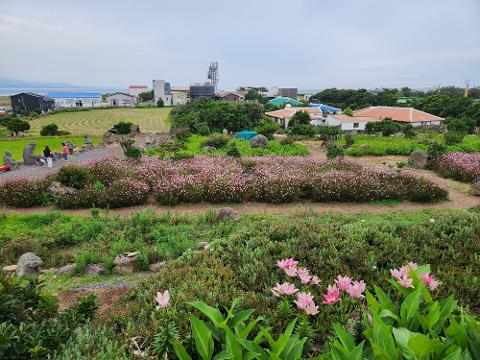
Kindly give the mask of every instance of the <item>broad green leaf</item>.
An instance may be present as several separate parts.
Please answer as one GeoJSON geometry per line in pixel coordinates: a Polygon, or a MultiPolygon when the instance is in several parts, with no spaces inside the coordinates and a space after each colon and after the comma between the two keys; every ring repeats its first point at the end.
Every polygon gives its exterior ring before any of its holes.
{"type": "Polygon", "coordinates": [[[347,350],[342,350],[335,347],[334,346],[331,350],[332,359],[335,360],[350,360],[349,352],[348,354],[346,351],[347,350]]]}
{"type": "Polygon", "coordinates": [[[176,342],[174,344],[173,342],[174,351],[177,356],[179,360],[192,360],[190,356],[188,354],[185,349],[180,343],[176,342]]]}
{"type": "Polygon", "coordinates": [[[431,354],[435,351],[440,351],[443,347],[442,342],[437,339],[431,339],[427,336],[422,334],[412,336],[408,342],[409,349],[413,351],[416,357],[420,359],[428,359],[431,354]]]}
{"type": "Polygon", "coordinates": [[[382,319],[385,318],[391,318],[398,322],[400,322],[400,318],[394,313],[391,311],[387,309],[385,309],[381,311],[379,315],[382,319]]]}
{"type": "Polygon", "coordinates": [[[238,340],[239,342],[242,346],[243,347],[250,352],[258,355],[267,356],[267,355],[263,348],[259,345],[252,341],[246,340],[238,340]]]}
{"type": "Polygon", "coordinates": [[[196,316],[191,315],[190,318],[192,329],[193,335],[195,340],[195,344],[197,351],[201,357],[205,360],[211,360],[214,348],[214,344],[212,334],[210,330],[202,321],[195,317],[196,316]]]}
{"type": "Polygon", "coordinates": [[[225,329],[226,339],[226,350],[236,359],[241,359],[242,357],[242,348],[240,343],[238,342],[230,328],[226,327],[225,329]]]}
{"type": "Polygon", "coordinates": [[[294,329],[297,319],[295,319],[288,325],[285,331],[278,339],[274,344],[275,345],[271,346],[272,350],[276,355],[280,355],[287,344],[294,329]]]}
{"type": "Polygon", "coordinates": [[[221,324],[225,320],[223,316],[219,310],[212,307],[203,302],[199,301],[194,301],[196,302],[188,302],[188,304],[192,306],[201,312],[211,320],[215,326],[217,326],[221,324]]]}
{"type": "Polygon", "coordinates": [[[369,310],[374,313],[377,314],[380,312],[380,305],[373,295],[367,290],[366,293],[366,298],[369,310]]]}
{"type": "Polygon", "coordinates": [[[451,337],[455,339],[455,343],[463,349],[465,349],[468,345],[468,335],[467,335],[465,327],[461,324],[458,323],[455,319],[451,318],[450,322],[450,326],[446,329],[446,334],[451,337]]]}
{"type": "MultiPolygon", "coordinates": [[[[234,357],[230,352],[223,350],[225,351],[222,351],[213,357],[213,360],[221,360],[234,359],[234,357]]],[[[238,358],[236,359],[242,359],[240,358],[242,357],[238,358]]]]}
{"type": "Polygon", "coordinates": [[[462,352],[460,348],[459,348],[454,352],[453,352],[442,359],[445,360],[461,360],[463,359],[462,354],[462,352]]]}
{"type": "Polygon", "coordinates": [[[371,342],[372,346],[377,353],[381,355],[381,359],[382,358],[393,360],[394,359],[398,359],[398,353],[395,347],[395,342],[390,327],[383,323],[382,319],[377,315],[372,315],[373,323],[371,335],[371,342]]]}
{"type": "Polygon", "coordinates": [[[418,290],[416,290],[406,297],[401,306],[400,311],[400,316],[404,325],[404,326],[408,326],[410,319],[414,317],[419,307],[420,303],[420,295],[418,290]]]}
{"type": "Polygon", "coordinates": [[[404,357],[407,359],[413,359],[414,355],[413,351],[409,348],[408,343],[409,339],[416,333],[414,333],[409,330],[405,328],[393,328],[393,334],[396,342],[399,346],[403,352],[404,357]]]}
{"type": "Polygon", "coordinates": [[[246,339],[257,323],[263,320],[263,317],[258,317],[258,318],[248,324],[245,328],[241,329],[235,328],[238,337],[242,339],[246,339]]]}
{"type": "Polygon", "coordinates": [[[307,339],[305,338],[299,340],[298,337],[294,337],[292,342],[292,346],[288,349],[290,350],[284,352],[284,358],[287,360],[296,360],[301,359],[301,357],[303,350],[304,345],[307,339]]]}
{"type": "Polygon", "coordinates": [[[245,310],[238,313],[233,316],[231,320],[231,327],[234,328],[240,323],[241,323],[249,319],[254,310],[248,309],[250,310],[245,310]]]}
{"type": "Polygon", "coordinates": [[[434,301],[436,302],[432,302],[428,310],[428,314],[425,317],[426,322],[429,329],[434,327],[434,326],[440,318],[440,305],[438,301],[434,301]]]}
{"type": "Polygon", "coordinates": [[[350,360],[361,360],[363,355],[363,351],[364,341],[363,341],[358,345],[356,346],[354,350],[350,352],[350,360]]]}
{"type": "Polygon", "coordinates": [[[340,340],[340,341],[349,353],[350,352],[355,348],[355,343],[351,336],[338,324],[333,324],[333,329],[334,327],[335,332],[340,340]]]}
{"type": "Polygon", "coordinates": [[[386,309],[391,311],[395,314],[397,310],[390,297],[390,296],[385,293],[381,288],[375,285],[374,284],[375,293],[377,297],[380,304],[380,308],[382,309],[386,309]]]}

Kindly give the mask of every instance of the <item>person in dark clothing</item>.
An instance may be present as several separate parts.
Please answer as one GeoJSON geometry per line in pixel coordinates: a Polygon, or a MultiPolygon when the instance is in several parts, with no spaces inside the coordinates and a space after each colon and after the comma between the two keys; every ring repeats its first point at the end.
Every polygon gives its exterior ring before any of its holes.
{"type": "Polygon", "coordinates": [[[43,152],[44,157],[46,161],[45,163],[48,168],[51,168],[52,166],[52,155],[51,151],[48,146],[46,146],[43,152]]]}

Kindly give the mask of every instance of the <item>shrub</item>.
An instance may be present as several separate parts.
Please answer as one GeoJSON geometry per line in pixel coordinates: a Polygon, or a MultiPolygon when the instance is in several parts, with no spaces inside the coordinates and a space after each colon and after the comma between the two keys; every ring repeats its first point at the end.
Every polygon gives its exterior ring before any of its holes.
{"type": "Polygon", "coordinates": [[[441,144],[436,142],[432,142],[428,145],[427,152],[428,162],[427,167],[431,169],[434,169],[439,158],[445,154],[447,153],[447,147],[443,144],[441,144]]]}
{"type": "Polygon", "coordinates": [[[390,118],[386,118],[379,122],[371,122],[367,124],[365,129],[367,133],[371,133],[382,132],[382,135],[386,137],[391,135],[401,130],[401,125],[390,118]]]}
{"type": "Polygon", "coordinates": [[[5,359],[29,359],[50,358],[56,351],[60,350],[75,329],[94,317],[97,307],[96,298],[91,296],[81,299],[79,303],[68,310],[59,313],[57,299],[43,291],[43,285],[36,277],[26,278],[12,277],[0,270],[0,296],[1,300],[0,323],[0,340],[2,344],[0,348],[0,358],[5,359]]]}
{"type": "Polygon", "coordinates": [[[185,127],[175,127],[172,131],[172,135],[176,137],[178,140],[183,141],[184,141],[192,135],[191,131],[189,128],[185,127]]]}
{"type": "Polygon", "coordinates": [[[451,154],[444,155],[438,158],[435,169],[440,175],[449,178],[453,178],[460,181],[469,182],[478,181],[480,178],[480,154],[478,153],[471,154],[461,153],[449,153],[451,154]]]}
{"type": "Polygon", "coordinates": [[[228,145],[227,152],[226,150],[226,155],[229,156],[238,158],[241,157],[240,151],[238,149],[236,141],[231,141],[228,145]]]}
{"type": "Polygon", "coordinates": [[[53,124],[50,124],[43,126],[40,132],[40,135],[43,136],[51,136],[58,135],[58,127],[57,125],[52,123],[53,124]]]}
{"type": "Polygon", "coordinates": [[[35,118],[37,118],[39,115],[40,114],[35,111],[33,111],[29,113],[29,116],[35,118]]]}
{"type": "Polygon", "coordinates": [[[294,127],[298,125],[309,125],[310,123],[310,117],[309,113],[302,111],[297,111],[292,117],[289,122],[289,127],[294,127]]]}
{"type": "Polygon", "coordinates": [[[293,138],[289,136],[287,136],[285,137],[280,139],[279,142],[280,144],[285,146],[286,145],[291,145],[295,144],[295,142],[293,138]]]}
{"type": "Polygon", "coordinates": [[[130,139],[126,139],[128,140],[125,140],[120,143],[124,152],[125,157],[130,158],[136,159],[140,159],[142,155],[142,154],[141,150],[137,147],[132,144],[134,144],[134,140],[130,139]]]}
{"type": "Polygon", "coordinates": [[[316,134],[317,130],[317,128],[311,125],[295,124],[297,125],[289,126],[290,132],[291,134],[296,135],[306,136],[310,137],[316,134]]]}
{"type": "Polygon", "coordinates": [[[61,168],[57,173],[56,180],[66,186],[74,188],[78,190],[84,188],[89,181],[89,174],[87,170],[83,167],[76,165],[69,165],[61,168]]]}
{"type": "Polygon", "coordinates": [[[123,121],[113,125],[113,129],[117,131],[117,133],[123,135],[127,135],[131,133],[131,129],[133,125],[133,123],[129,122],[123,122],[123,121]]]}
{"type": "Polygon", "coordinates": [[[348,149],[350,147],[354,144],[354,136],[349,132],[348,132],[344,134],[345,142],[344,149],[348,149]]]}
{"type": "Polygon", "coordinates": [[[444,134],[445,144],[448,146],[456,145],[462,142],[464,138],[466,135],[466,133],[455,131],[448,131],[448,132],[444,134]]]}
{"type": "Polygon", "coordinates": [[[39,206],[47,204],[50,200],[47,190],[51,183],[52,182],[50,178],[40,179],[16,178],[18,179],[11,179],[0,182],[0,203],[8,206],[23,207],[27,208],[28,207],[39,206]]]}
{"type": "Polygon", "coordinates": [[[30,124],[26,121],[20,119],[14,118],[5,123],[8,130],[18,135],[19,132],[23,132],[29,130],[30,128],[30,124]]]}
{"type": "Polygon", "coordinates": [[[230,137],[226,135],[222,134],[213,134],[207,138],[203,140],[202,145],[203,146],[211,146],[216,148],[217,149],[223,148],[230,140],[230,137]]]}
{"type": "Polygon", "coordinates": [[[331,142],[327,145],[327,151],[326,155],[329,160],[337,158],[342,158],[344,155],[344,149],[337,144],[339,143],[331,142]]]}
{"type": "Polygon", "coordinates": [[[159,98],[161,99],[158,99],[156,103],[157,107],[163,108],[165,105],[164,101],[162,100],[164,99],[159,98]]]}
{"type": "Polygon", "coordinates": [[[265,136],[270,140],[272,139],[274,134],[280,129],[280,126],[275,122],[269,119],[265,119],[260,122],[260,124],[254,129],[257,133],[265,136]]]}
{"type": "Polygon", "coordinates": [[[199,135],[206,136],[210,135],[210,130],[207,123],[203,122],[197,125],[196,129],[199,135]]]}

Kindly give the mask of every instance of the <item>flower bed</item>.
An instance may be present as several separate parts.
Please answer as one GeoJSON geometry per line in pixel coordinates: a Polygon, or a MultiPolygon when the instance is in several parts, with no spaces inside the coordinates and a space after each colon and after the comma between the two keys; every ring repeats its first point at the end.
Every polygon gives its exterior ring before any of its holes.
{"type": "Polygon", "coordinates": [[[30,207],[43,205],[49,201],[47,190],[51,183],[51,179],[47,178],[39,180],[38,179],[22,178],[12,179],[0,182],[0,203],[8,206],[25,207],[30,207]]]}
{"type": "Polygon", "coordinates": [[[476,181],[480,179],[480,153],[474,153],[470,154],[464,153],[452,153],[444,156],[437,162],[436,169],[439,174],[446,177],[466,182],[476,181]]]}

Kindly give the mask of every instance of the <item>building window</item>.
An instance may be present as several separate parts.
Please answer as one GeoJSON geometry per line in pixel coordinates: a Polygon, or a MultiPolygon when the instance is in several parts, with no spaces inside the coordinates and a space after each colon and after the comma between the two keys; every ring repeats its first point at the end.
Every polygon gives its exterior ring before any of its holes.
{"type": "Polygon", "coordinates": [[[353,123],[353,128],[359,128],[359,123],[353,123]]]}

